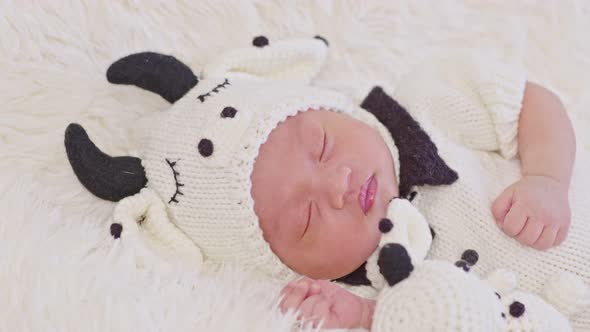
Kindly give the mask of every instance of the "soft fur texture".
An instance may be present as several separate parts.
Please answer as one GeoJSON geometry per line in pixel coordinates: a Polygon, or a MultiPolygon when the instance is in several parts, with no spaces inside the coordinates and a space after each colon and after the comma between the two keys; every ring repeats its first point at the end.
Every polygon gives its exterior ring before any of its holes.
{"type": "Polygon", "coordinates": [[[279,286],[253,283],[248,275],[230,267],[212,275],[197,275],[187,269],[162,262],[157,257],[113,242],[108,230],[114,204],[96,199],[81,186],[68,165],[63,142],[63,131],[70,122],[80,123],[94,135],[93,142],[113,155],[133,155],[138,137],[134,127],[142,116],[167,109],[168,103],[157,95],[132,87],[114,86],[106,81],[106,68],[114,61],[133,52],[154,51],[181,57],[196,73],[222,51],[251,44],[254,36],[265,35],[269,40],[322,35],[331,45],[326,66],[316,84],[336,88],[353,96],[359,103],[374,84],[391,90],[410,66],[433,51],[459,46],[524,57],[530,79],[554,89],[563,100],[574,121],[578,137],[578,153],[590,152],[590,45],[587,34],[590,29],[590,4],[585,0],[524,2],[440,1],[435,6],[429,1],[386,2],[378,1],[301,1],[295,2],[195,1],[173,4],[153,1],[101,2],[96,1],[31,3],[27,1],[0,4],[0,207],[0,331],[134,331],[220,331],[224,330],[289,331],[293,316],[282,317],[273,306],[279,286]]]}

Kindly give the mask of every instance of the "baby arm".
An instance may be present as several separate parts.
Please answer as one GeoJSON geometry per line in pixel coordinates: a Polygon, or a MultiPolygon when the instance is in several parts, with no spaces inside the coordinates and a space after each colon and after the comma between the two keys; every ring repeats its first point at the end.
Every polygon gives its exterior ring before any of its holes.
{"type": "Polygon", "coordinates": [[[347,290],[327,280],[314,280],[304,277],[285,286],[281,293],[283,297],[279,308],[284,312],[291,310],[299,310],[299,318],[305,323],[310,323],[316,328],[322,321],[322,327],[327,329],[338,328],[364,328],[370,331],[376,301],[360,297],[351,293],[347,290]]]}
{"type": "Polygon", "coordinates": [[[570,211],[568,195],[573,163],[575,158],[575,138],[571,123],[563,106],[558,97],[550,91],[538,85],[527,82],[523,99],[523,105],[519,121],[518,142],[520,158],[522,163],[522,179],[508,187],[493,203],[492,211],[499,227],[508,235],[515,238],[521,243],[539,249],[547,249],[562,242],[566,238],[570,224],[570,211]]]}

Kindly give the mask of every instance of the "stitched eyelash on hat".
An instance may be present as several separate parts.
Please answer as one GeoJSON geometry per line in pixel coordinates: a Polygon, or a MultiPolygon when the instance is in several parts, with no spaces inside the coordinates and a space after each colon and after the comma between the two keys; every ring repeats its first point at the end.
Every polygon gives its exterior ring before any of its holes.
{"type": "Polygon", "coordinates": [[[178,181],[178,177],[180,174],[175,168],[175,166],[178,161],[172,162],[167,159],[165,159],[168,164],[172,170],[176,188],[175,192],[168,202],[169,204],[172,202],[178,203],[180,202],[176,199],[177,195],[184,195],[179,189],[179,188],[184,186],[184,184],[183,184],[178,181]]]}
{"type": "Polygon", "coordinates": [[[220,88],[224,88],[228,85],[230,85],[230,82],[227,80],[229,79],[225,79],[223,83],[219,84],[207,93],[199,95],[197,98],[202,102],[204,102],[206,98],[211,96],[211,93],[218,93],[220,88]]]}

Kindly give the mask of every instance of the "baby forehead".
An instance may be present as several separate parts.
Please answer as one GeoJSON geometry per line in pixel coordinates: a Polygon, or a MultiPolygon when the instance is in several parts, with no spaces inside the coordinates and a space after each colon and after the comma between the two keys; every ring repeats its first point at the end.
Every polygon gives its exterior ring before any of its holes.
{"type": "Polygon", "coordinates": [[[318,107],[320,108],[308,108],[302,111],[298,111],[296,114],[289,116],[283,121],[277,125],[276,129],[282,130],[282,128],[304,129],[307,130],[311,128],[322,127],[326,125],[332,125],[345,123],[348,124],[359,124],[363,123],[349,114],[334,109],[318,107]]]}

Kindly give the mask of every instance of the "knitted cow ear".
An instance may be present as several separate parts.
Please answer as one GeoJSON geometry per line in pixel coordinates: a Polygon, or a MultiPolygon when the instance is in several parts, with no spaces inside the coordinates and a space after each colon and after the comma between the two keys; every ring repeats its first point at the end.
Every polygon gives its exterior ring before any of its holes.
{"type": "Polygon", "coordinates": [[[171,103],[175,102],[183,96],[198,83],[198,79],[189,67],[172,56],[149,52],[143,52],[127,56],[113,63],[107,70],[107,78],[109,82],[116,84],[128,84],[135,85],[141,88],[158,94],[171,103]]]}
{"type": "Polygon", "coordinates": [[[297,81],[308,83],[318,74],[325,60],[328,46],[325,39],[314,38],[282,41],[274,41],[262,36],[254,38],[253,46],[232,50],[221,55],[215,59],[204,68],[203,72],[206,76],[233,77],[256,79],[270,79],[297,81]]]}
{"type": "Polygon", "coordinates": [[[454,183],[458,178],[457,173],[446,164],[440,157],[436,146],[409,113],[391,97],[385,93],[381,87],[374,87],[362,103],[361,107],[373,114],[389,131],[399,151],[400,169],[400,180],[399,187],[400,197],[407,197],[412,186],[433,185],[446,185],[454,183]]]}

